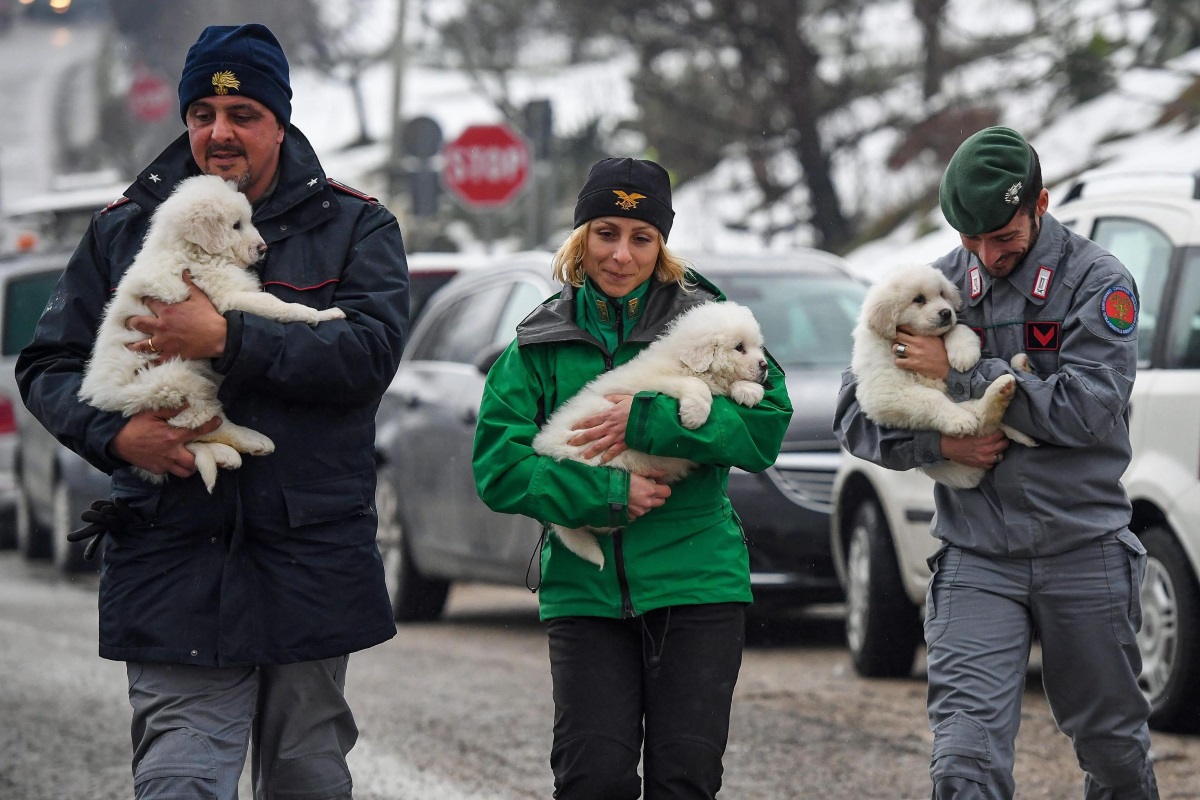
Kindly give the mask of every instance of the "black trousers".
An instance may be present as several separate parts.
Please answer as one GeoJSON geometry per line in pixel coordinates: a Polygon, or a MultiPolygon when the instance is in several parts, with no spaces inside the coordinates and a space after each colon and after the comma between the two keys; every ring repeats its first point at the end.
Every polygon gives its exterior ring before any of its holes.
{"type": "Polygon", "coordinates": [[[555,778],[554,797],[563,800],[635,800],[642,795],[637,765],[642,761],[646,800],[713,800],[721,786],[722,759],[727,743],[732,698],[740,667],[744,640],[744,603],[679,606],[657,610],[633,619],[570,617],[547,620],[555,713],[551,762],[555,778]]]}

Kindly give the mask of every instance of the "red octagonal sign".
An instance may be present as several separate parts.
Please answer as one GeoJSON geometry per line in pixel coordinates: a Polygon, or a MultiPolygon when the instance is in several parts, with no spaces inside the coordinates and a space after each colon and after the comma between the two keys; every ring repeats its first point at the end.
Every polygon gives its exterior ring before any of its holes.
{"type": "Polygon", "coordinates": [[[485,208],[504,206],[520,193],[528,179],[530,154],[529,146],[523,138],[505,124],[470,126],[443,148],[443,181],[446,187],[468,206],[485,208]]]}

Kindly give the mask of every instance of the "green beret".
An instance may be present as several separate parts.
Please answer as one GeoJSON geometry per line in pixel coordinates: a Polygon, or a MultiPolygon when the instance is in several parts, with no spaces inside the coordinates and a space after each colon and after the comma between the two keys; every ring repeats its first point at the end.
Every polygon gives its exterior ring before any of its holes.
{"type": "Polygon", "coordinates": [[[946,219],[955,230],[964,235],[973,236],[998,230],[1010,222],[1030,189],[1031,175],[1035,163],[1032,149],[1019,133],[1007,127],[995,126],[979,131],[968,138],[956,151],[945,171],[940,185],[940,205],[946,219]]]}

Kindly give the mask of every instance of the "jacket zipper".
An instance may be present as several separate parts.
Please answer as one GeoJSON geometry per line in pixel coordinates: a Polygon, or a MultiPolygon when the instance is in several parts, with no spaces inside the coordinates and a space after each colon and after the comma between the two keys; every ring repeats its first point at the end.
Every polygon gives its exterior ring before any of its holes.
{"type": "Polygon", "coordinates": [[[627,580],[623,556],[623,529],[613,532],[614,558],[622,604],[622,618],[627,619],[636,616],[637,612],[633,605],[627,580]]]}
{"type": "MultiPolygon", "coordinates": [[[[623,552],[623,529],[614,533],[614,557],[622,603],[622,618],[627,619],[636,616],[637,612],[633,605],[626,574],[623,552]]],[[[623,304],[614,304],[617,326],[617,345],[618,347],[624,342],[624,325],[623,304]]],[[[606,371],[613,369],[614,356],[610,353],[606,358],[606,371]]]]}

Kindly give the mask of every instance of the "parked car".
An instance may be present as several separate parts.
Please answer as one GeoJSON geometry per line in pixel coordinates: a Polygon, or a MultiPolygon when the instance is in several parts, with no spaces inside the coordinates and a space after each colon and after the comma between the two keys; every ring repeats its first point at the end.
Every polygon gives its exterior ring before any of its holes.
{"type": "Polygon", "coordinates": [[[18,253],[0,259],[0,378],[0,545],[7,547],[29,547],[28,537],[22,536],[18,523],[19,493],[16,477],[18,438],[17,418],[23,408],[16,385],[14,370],[17,354],[31,340],[36,322],[47,302],[68,255],[60,253],[18,253]]]}
{"type": "MultiPolygon", "coordinates": [[[[529,518],[492,512],[477,498],[470,462],[471,447],[487,368],[515,334],[516,325],[541,301],[560,289],[550,279],[550,253],[514,255],[455,279],[431,300],[379,411],[377,445],[381,467],[376,501],[380,519],[379,544],[385,560],[397,620],[432,620],[442,612],[451,582],[464,580],[535,586],[540,526],[529,518]]],[[[801,250],[784,256],[690,257],[696,267],[735,300],[752,308],[764,331],[767,347],[788,372],[788,385],[796,411],[776,465],[757,476],[736,469],[730,476],[729,493],[748,535],[756,605],[767,608],[842,599],[829,552],[828,521],[830,490],[839,452],[831,424],[841,368],[849,361],[852,329],[864,291],[837,257],[814,250],[801,250]]]]}
{"type": "MultiPolygon", "coordinates": [[[[1139,291],[1139,368],[1132,394],[1130,420],[1133,458],[1122,480],[1133,504],[1132,527],[1149,553],[1141,594],[1143,621],[1138,641],[1144,663],[1139,683],[1152,705],[1151,726],[1164,730],[1200,732],[1200,583],[1200,335],[1200,175],[1161,177],[1096,174],[1075,183],[1053,215],[1118,256],[1134,276],[1139,291]]],[[[932,482],[919,472],[893,472],[846,455],[834,482],[831,536],[835,565],[847,595],[846,634],[854,667],[865,676],[908,675],[922,642],[921,614],[930,573],[925,560],[938,545],[929,530],[933,515],[932,482]]]]}
{"type": "MultiPolygon", "coordinates": [[[[22,551],[29,558],[49,558],[64,572],[96,569],[100,560],[86,561],[82,558],[83,544],[72,544],[65,539],[68,532],[81,526],[80,514],[95,500],[107,497],[109,493],[109,477],[61,444],[25,410],[16,393],[12,372],[16,354],[32,337],[34,326],[70,253],[34,260],[43,271],[37,273],[38,282],[20,296],[22,315],[12,321],[21,334],[13,339],[10,358],[8,315],[5,316],[4,356],[8,361],[4,379],[12,384],[10,396],[15,404],[18,434],[6,438],[20,441],[12,444],[15,471],[18,479],[14,492],[16,538],[22,551]]],[[[430,296],[461,271],[475,268],[484,263],[483,257],[464,254],[420,253],[409,256],[412,318],[416,319],[430,296]]],[[[5,405],[0,395],[0,514],[3,508],[4,460],[8,445],[3,429],[5,405]]],[[[0,382],[0,391],[7,395],[10,387],[0,382]]]]}

